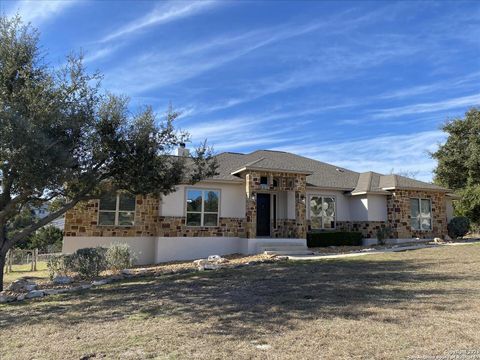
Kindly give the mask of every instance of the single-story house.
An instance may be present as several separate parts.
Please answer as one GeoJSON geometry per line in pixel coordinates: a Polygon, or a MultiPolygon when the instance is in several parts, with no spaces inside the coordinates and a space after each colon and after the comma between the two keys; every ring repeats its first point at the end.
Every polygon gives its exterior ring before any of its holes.
{"type": "MultiPolygon", "coordinates": [[[[216,155],[219,174],[194,185],[178,184],[175,192],[163,197],[133,195],[121,193],[78,205],[66,213],[63,251],[68,253],[84,247],[107,246],[113,243],[128,243],[135,252],[139,263],[156,263],[164,261],[194,259],[212,254],[255,253],[269,245],[288,243],[305,244],[306,232],[337,230],[361,232],[365,238],[374,239],[380,226],[387,224],[392,228],[392,238],[399,239],[444,237],[447,233],[447,223],[453,215],[452,201],[456,197],[450,190],[436,185],[393,174],[385,175],[373,172],[360,173],[305,157],[282,151],[259,150],[247,154],[226,152],[216,155]]],[[[180,157],[187,149],[179,148],[180,157]]]]}

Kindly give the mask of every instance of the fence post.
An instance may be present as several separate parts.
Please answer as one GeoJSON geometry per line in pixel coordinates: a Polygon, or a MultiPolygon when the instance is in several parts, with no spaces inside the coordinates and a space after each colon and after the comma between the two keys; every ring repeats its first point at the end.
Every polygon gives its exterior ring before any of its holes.
{"type": "Polygon", "coordinates": [[[34,251],[34,271],[37,271],[37,267],[38,255],[38,248],[35,248],[34,251]]]}
{"type": "Polygon", "coordinates": [[[13,249],[11,249],[8,251],[7,266],[7,273],[11,273],[12,271],[12,267],[13,249]]]}
{"type": "Polygon", "coordinates": [[[1,269],[2,273],[5,272],[7,275],[8,273],[8,268],[9,258],[9,254],[10,250],[8,250],[6,254],[6,256],[4,268],[1,269]]]}

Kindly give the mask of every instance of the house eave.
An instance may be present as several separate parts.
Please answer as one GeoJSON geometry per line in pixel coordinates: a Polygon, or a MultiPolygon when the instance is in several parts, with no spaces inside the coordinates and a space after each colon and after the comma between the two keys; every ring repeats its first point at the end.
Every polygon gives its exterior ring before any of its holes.
{"type": "Polygon", "coordinates": [[[250,166],[246,166],[234,171],[235,172],[231,172],[231,175],[236,175],[246,171],[258,171],[273,172],[277,172],[295,174],[309,175],[313,174],[312,172],[308,171],[296,170],[280,169],[270,168],[258,167],[250,166]]]}

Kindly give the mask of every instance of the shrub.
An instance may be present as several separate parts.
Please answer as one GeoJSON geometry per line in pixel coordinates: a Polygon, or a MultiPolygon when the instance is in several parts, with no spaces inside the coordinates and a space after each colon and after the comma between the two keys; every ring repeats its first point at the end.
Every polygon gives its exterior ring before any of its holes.
{"type": "Polygon", "coordinates": [[[102,271],[106,270],[106,253],[107,249],[99,247],[94,248],[86,248],[78,249],[74,254],[70,255],[71,259],[68,259],[67,269],[78,273],[81,277],[86,278],[93,278],[98,276],[102,271]]]}
{"type": "Polygon", "coordinates": [[[307,247],[317,247],[340,246],[361,246],[362,244],[363,235],[359,232],[308,232],[307,235],[307,247]]]}
{"type": "Polygon", "coordinates": [[[378,242],[379,245],[385,245],[386,243],[386,239],[387,239],[391,236],[392,232],[392,229],[388,226],[383,225],[377,230],[376,235],[378,242]]]}
{"type": "Polygon", "coordinates": [[[116,271],[130,267],[133,263],[133,257],[131,253],[130,248],[127,244],[113,244],[106,252],[106,259],[107,267],[112,270],[116,271]]]}
{"type": "Polygon", "coordinates": [[[459,216],[460,217],[456,217],[452,218],[447,227],[449,236],[453,239],[457,239],[456,238],[465,236],[468,232],[470,227],[470,221],[467,217],[459,216]]]}
{"type": "Polygon", "coordinates": [[[52,280],[57,276],[66,276],[70,271],[69,266],[69,259],[72,255],[60,255],[56,256],[51,256],[47,261],[47,268],[49,273],[49,277],[51,281],[52,280]]]}

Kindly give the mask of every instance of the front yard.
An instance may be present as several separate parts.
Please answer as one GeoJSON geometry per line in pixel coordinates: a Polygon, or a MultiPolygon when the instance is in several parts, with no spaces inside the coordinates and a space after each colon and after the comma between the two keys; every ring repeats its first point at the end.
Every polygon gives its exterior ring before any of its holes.
{"type": "Polygon", "coordinates": [[[220,359],[226,358],[297,359],[405,358],[411,356],[458,354],[469,351],[480,355],[480,276],[480,245],[464,245],[434,248],[356,258],[302,262],[287,262],[208,272],[133,279],[77,294],[60,295],[32,301],[0,305],[0,358],[5,359],[78,359],[82,358],[133,359],[182,359],[187,358],[220,359]]]}

